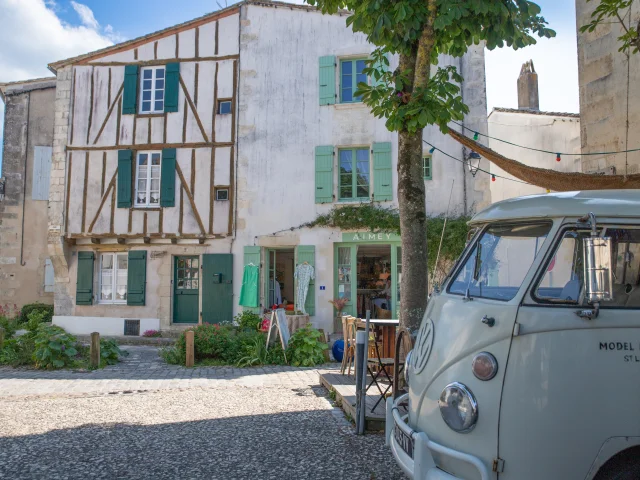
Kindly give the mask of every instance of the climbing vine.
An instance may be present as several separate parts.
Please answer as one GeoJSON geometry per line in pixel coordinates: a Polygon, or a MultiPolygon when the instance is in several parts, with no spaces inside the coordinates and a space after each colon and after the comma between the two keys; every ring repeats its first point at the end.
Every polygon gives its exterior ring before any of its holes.
{"type": "MultiPolygon", "coordinates": [[[[302,226],[310,228],[317,227],[337,228],[341,230],[355,230],[379,233],[383,232],[400,234],[400,223],[398,210],[391,207],[384,207],[370,203],[364,203],[357,205],[348,205],[335,207],[329,212],[302,226]]],[[[428,266],[431,276],[442,276],[441,270],[451,264],[462,252],[466,244],[469,217],[461,216],[447,219],[446,229],[444,235],[440,255],[441,265],[438,266],[438,272],[434,271],[435,264],[445,219],[443,215],[428,218],[427,224],[428,266]]]]}

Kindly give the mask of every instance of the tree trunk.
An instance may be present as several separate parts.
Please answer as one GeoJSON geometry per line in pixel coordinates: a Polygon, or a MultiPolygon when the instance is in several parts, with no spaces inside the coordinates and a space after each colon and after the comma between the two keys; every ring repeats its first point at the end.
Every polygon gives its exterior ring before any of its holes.
{"type": "Polygon", "coordinates": [[[426,225],[425,186],[422,171],[422,130],[412,134],[406,131],[399,131],[398,164],[398,195],[401,233],[402,237],[402,266],[400,320],[400,326],[412,331],[418,330],[426,308],[428,293],[427,246],[426,225]]]}

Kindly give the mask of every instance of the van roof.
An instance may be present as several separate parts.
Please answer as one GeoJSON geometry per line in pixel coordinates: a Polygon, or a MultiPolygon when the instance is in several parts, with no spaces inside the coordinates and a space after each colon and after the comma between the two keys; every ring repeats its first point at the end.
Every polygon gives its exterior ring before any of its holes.
{"type": "Polygon", "coordinates": [[[508,199],[493,204],[478,213],[471,219],[470,224],[478,224],[492,221],[531,218],[545,218],[580,217],[592,212],[598,217],[640,217],[640,190],[635,189],[627,190],[600,190],[565,192],[532,195],[508,199]]]}

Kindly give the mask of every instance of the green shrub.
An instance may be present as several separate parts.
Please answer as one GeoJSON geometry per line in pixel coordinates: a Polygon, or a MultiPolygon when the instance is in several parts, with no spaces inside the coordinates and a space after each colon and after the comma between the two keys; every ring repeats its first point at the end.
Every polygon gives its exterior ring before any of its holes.
{"type": "Polygon", "coordinates": [[[118,363],[120,357],[128,355],[128,352],[124,351],[120,349],[116,340],[112,339],[100,339],[100,351],[101,361],[109,365],[114,365],[118,363]]]}
{"type": "Polygon", "coordinates": [[[0,316],[0,327],[4,329],[5,333],[5,339],[10,339],[15,333],[17,329],[17,322],[15,318],[9,318],[5,316],[0,316]]]}
{"type": "Polygon", "coordinates": [[[244,367],[267,364],[268,358],[268,352],[265,340],[261,334],[260,336],[254,338],[251,344],[245,345],[244,352],[244,356],[237,361],[237,367],[244,367]]]}
{"type": "Polygon", "coordinates": [[[287,350],[287,358],[292,366],[313,366],[319,364],[324,363],[325,359],[324,352],[329,346],[320,340],[322,333],[308,325],[303,328],[297,330],[292,336],[289,342],[287,350]]]}
{"type": "Polygon", "coordinates": [[[51,322],[54,313],[54,309],[53,305],[49,305],[41,303],[31,303],[23,306],[20,313],[20,323],[27,323],[29,319],[29,314],[35,311],[40,311],[45,313],[43,318],[43,322],[51,322]]]}
{"type": "Polygon", "coordinates": [[[40,324],[44,323],[49,322],[47,312],[43,310],[32,310],[28,316],[28,320],[26,324],[26,328],[31,332],[36,332],[40,324]]]}
{"type": "Polygon", "coordinates": [[[185,351],[175,346],[171,346],[160,349],[159,354],[164,361],[169,364],[180,365],[184,365],[186,360],[185,355],[185,351]]]}
{"type": "Polygon", "coordinates": [[[262,318],[259,315],[248,310],[245,310],[235,316],[234,319],[238,324],[239,328],[243,329],[258,330],[262,322],[262,318]]]}
{"type": "Polygon", "coordinates": [[[34,340],[35,344],[35,349],[33,355],[36,368],[62,368],[71,364],[74,360],[78,352],[76,348],[76,338],[57,326],[40,324],[35,332],[34,340]]]}
{"type": "Polygon", "coordinates": [[[4,346],[0,351],[0,364],[9,365],[15,367],[23,365],[33,365],[33,356],[35,348],[34,339],[32,335],[23,335],[6,341],[5,341],[4,346]]]}

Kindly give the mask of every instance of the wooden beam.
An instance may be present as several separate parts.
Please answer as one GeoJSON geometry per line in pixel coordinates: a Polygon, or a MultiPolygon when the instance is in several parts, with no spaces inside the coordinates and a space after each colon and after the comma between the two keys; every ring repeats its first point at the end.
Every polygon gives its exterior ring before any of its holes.
{"type": "Polygon", "coordinates": [[[90,99],[90,107],[88,121],[86,140],[87,146],[90,142],[90,135],[92,123],[93,115],[93,110],[94,90],[95,74],[94,76],[95,71],[95,67],[92,67],[91,71],[90,94],[89,101],[90,99]]]}
{"type": "Polygon", "coordinates": [[[200,238],[199,239],[199,244],[204,244],[205,240],[205,239],[206,238],[202,237],[200,238]]]}
{"type": "MultiPolygon", "coordinates": [[[[116,104],[118,103],[119,99],[123,92],[124,86],[124,81],[123,83],[118,91],[114,100],[111,104],[109,108],[101,126],[93,142],[94,146],[97,143],[109,119],[116,104]]],[[[67,147],[68,149],[71,147],[67,147]]]]}
{"type": "Polygon", "coordinates": [[[150,244],[151,240],[151,238],[149,237],[143,237],[143,240],[145,244],[150,244]]]}
{"type": "MultiPolygon", "coordinates": [[[[100,62],[93,62],[89,65],[103,67],[107,66],[114,67],[118,67],[130,65],[137,65],[141,67],[152,66],[160,66],[175,62],[175,58],[168,59],[158,59],[142,61],[122,61],[100,62]]],[[[179,62],[195,62],[197,61],[202,62],[213,61],[217,62],[221,61],[239,59],[239,54],[233,54],[221,56],[216,55],[207,57],[199,57],[181,58],[179,62]]]]}
{"type": "Polygon", "coordinates": [[[124,245],[126,241],[126,239],[124,238],[117,238],[117,243],[121,245],[124,245]]]}
{"type": "MultiPolygon", "coordinates": [[[[180,83],[185,95],[186,100],[188,103],[193,113],[202,135],[204,140],[208,143],[209,139],[205,131],[201,120],[199,116],[195,105],[189,93],[181,75],[180,75],[179,79],[180,83]]],[[[186,127],[186,108],[185,110],[185,129],[186,127]]]]}
{"type": "Polygon", "coordinates": [[[148,150],[168,148],[201,148],[224,147],[230,147],[235,144],[232,142],[205,142],[181,143],[159,143],[127,145],[90,146],[92,147],[82,146],[67,146],[66,151],[106,151],[127,149],[148,150]]]}
{"type": "Polygon", "coordinates": [[[98,238],[91,238],[91,243],[94,244],[100,244],[101,240],[98,238]]]}
{"type": "Polygon", "coordinates": [[[73,154],[71,151],[68,156],[67,167],[67,181],[66,188],[65,211],[65,231],[69,233],[69,215],[70,193],[71,185],[72,163],[73,154]]]}
{"type": "Polygon", "coordinates": [[[106,201],[112,188],[114,189],[117,176],[118,169],[116,168],[113,176],[108,186],[106,191],[103,195],[100,205],[89,227],[88,232],[91,233],[100,214],[104,204],[106,201]]]}
{"type": "MultiPolygon", "coordinates": [[[[176,170],[178,173],[184,190],[190,202],[194,216],[195,216],[202,234],[205,235],[206,231],[203,224],[195,203],[193,196],[190,191],[182,171],[178,163],[176,161],[176,170]]],[[[182,216],[179,220],[182,221],[182,216]]]]}
{"type": "Polygon", "coordinates": [[[67,236],[68,242],[72,239],[114,239],[118,240],[143,239],[144,237],[148,237],[152,239],[187,239],[191,240],[203,238],[212,239],[221,239],[228,238],[228,236],[219,234],[205,235],[195,233],[193,234],[189,233],[181,235],[177,233],[150,233],[146,235],[142,233],[129,234],[119,233],[112,234],[108,233],[101,234],[95,233],[79,233],[75,234],[70,234],[67,236]]]}
{"type": "Polygon", "coordinates": [[[86,152],[85,155],[84,181],[83,195],[82,200],[82,208],[81,231],[85,232],[86,219],[87,199],[88,180],[89,160],[89,152],[86,152]]]}
{"type": "Polygon", "coordinates": [[[173,244],[177,244],[177,238],[173,237],[172,239],[171,237],[171,243],[173,244]]]}

